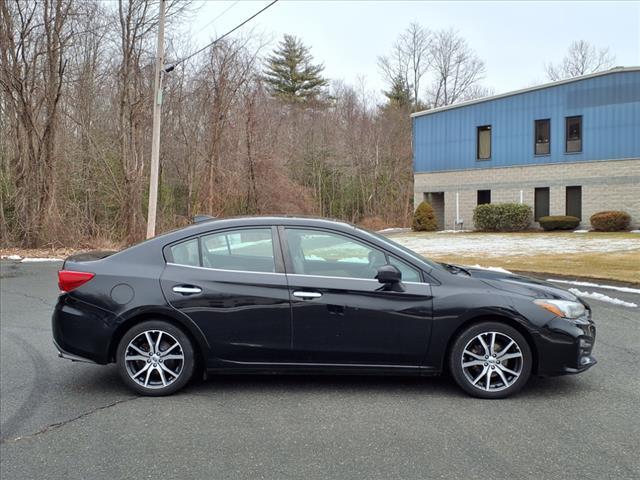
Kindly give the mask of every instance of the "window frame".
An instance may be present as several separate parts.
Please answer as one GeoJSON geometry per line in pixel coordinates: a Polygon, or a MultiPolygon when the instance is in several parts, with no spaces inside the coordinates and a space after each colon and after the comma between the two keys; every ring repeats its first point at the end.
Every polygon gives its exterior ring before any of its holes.
{"type": "Polygon", "coordinates": [[[230,271],[243,273],[260,274],[285,274],[284,259],[282,253],[277,227],[273,225],[247,225],[243,226],[227,227],[203,232],[187,237],[179,239],[167,244],[163,248],[163,255],[166,264],[171,264],[188,268],[200,268],[215,271],[230,271]],[[268,272],[249,270],[235,270],[211,267],[204,266],[202,254],[203,250],[203,238],[211,235],[222,234],[228,232],[237,232],[241,230],[268,230],[271,232],[273,256],[275,268],[273,272],[268,272]],[[199,260],[200,266],[196,266],[186,265],[175,263],[171,249],[174,246],[197,238],[198,242],[199,260]]]}
{"type": "Polygon", "coordinates": [[[492,156],[492,133],[493,129],[491,124],[487,124],[485,125],[481,125],[476,127],[476,161],[486,161],[491,160],[492,156]],[[487,157],[480,157],[480,131],[489,131],[489,151],[487,157]]]}
{"type": "Polygon", "coordinates": [[[481,190],[477,190],[476,199],[476,205],[491,204],[491,189],[479,189],[481,190]],[[480,199],[481,193],[486,194],[487,191],[488,193],[488,202],[486,202],[480,203],[480,199]]]}
{"type": "Polygon", "coordinates": [[[534,156],[540,157],[545,156],[551,156],[551,138],[552,134],[551,127],[551,118],[545,118],[543,119],[538,119],[534,120],[534,156]],[[538,133],[538,124],[542,122],[547,122],[548,128],[548,142],[539,142],[537,141],[538,133]],[[548,153],[538,153],[537,148],[538,144],[546,144],[548,145],[548,153]]]}
{"type": "Polygon", "coordinates": [[[578,154],[583,152],[584,135],[583,132],[583,115],[575,115],[571,116],[565,116],[565,145],[564,154],[578,154]],[[579,120],[579,132],[580,150],[575,150],[569,151],[568,147],[569,143],[569,125],[570,121],[575,120],[579,120]]]}
{"type": "Polygon", "coordinates": [[[378,282],[376,279],[372,279],[353,277],[342,277],[307,274],[298,274],[288,270],[293,268],[286,232],[287,229],[294,230],[316,231],[320,233],[326,233],[344,237],[349,240],[359,243],[369,248],[382,252],[385,256],[387,263],[389,263],[389,256],[413,269],[419,274],[420,282],[415,282],[402,280],[403,283],[430,285],[429,278],[421,268],[403,258],[391,253],[386,249],[365,239],[344,232],[323,227],[299,225],[278,225],[278,232],[281,246],[285,260],[286,270],[287,275],[296,275],[315,278],[338,278],[346,280],[378,282]]]}

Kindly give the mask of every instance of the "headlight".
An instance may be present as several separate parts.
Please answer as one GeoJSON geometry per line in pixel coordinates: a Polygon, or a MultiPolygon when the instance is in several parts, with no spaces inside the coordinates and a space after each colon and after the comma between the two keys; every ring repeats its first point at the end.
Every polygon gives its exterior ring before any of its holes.
{"type": "Polygon", "coordinates": [[[563,300],[541,299],[535,299],[534,303],[554,314],[560,317],[571,319],[575,319],[583,316],[586,312],[586,308],[582,303],[578,302],[563,300]]]}

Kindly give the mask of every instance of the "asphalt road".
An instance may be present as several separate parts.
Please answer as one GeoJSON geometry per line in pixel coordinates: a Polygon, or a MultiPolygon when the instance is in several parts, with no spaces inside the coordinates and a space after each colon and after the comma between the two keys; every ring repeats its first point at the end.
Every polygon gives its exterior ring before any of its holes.
{"type": "MultiPolygon", "coordinates": [[[[503,401],[483,401],[464,396],[448,378],[276,376],[228,376],[195,384],[176,396],[155,399],[136,397],[121,385],[114,366],[95,366],[58,359],[51,342],[50,315],[57,296],[56,274],[59,264],[25,264],[0,262],[0,372],[0,476],[3,480],[34,479],[234,479],[238,478],[347,479],[516,478],[607,479],[640,478],[640,376],[637,369],[640,356],[640,308],[626,308],[591,300],[599,331],[595,351],[599,364],[583,375],[532,380],[520,395],[503,401]]],[[[640,304],[640,295],[600,290],[604,294],[640,304]]]]}

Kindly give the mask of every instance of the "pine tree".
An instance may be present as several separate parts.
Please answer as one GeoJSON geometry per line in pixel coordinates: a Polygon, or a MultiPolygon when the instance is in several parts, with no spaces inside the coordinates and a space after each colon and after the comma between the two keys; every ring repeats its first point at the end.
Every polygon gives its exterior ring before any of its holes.
{"type": "Polygon", "coordinates": [[[320,75],[324,68],[322,64],[312,64],[313,59],[309,49],[303,44],[301,40],[291,35],[285,34],[277,49],[268,57],[264,78],[272,94],[290,102],[303,102],[317,98],[322,91],[322,87],[327,86],[327,80],[320,75]]]}
{"type": "Polygon", "coordinates": [[[407,83],[405,79],[398,75],[394,80],[389,90],[383,92],[387,98],[390,105],[403,108],[409,108],[412,103],[411,87],[407,83]]]}

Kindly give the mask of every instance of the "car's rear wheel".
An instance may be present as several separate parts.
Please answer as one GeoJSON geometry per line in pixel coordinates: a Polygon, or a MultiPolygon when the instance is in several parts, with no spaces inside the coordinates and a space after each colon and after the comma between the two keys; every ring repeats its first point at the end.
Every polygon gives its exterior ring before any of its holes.
{"type": "Polygon", "coordinates": [[[192,343],[182,330],[168,322],[159,320],[143,322],[132,327],[122,338],[117,349],[117,363],[119,371],[124,381],[130,388],[143,395],[156,396],[169,395],[183,388],[188,382],[193,374],[195,363],[195,357],[192,343]]]}
{"type": "Polygon", "coordinates": [[[532,356],[531,349],[526,340],[517,330],[510,326],[499,322],[483,322],[471,326],[460,333],[454,341],[449,358],[449,366],[454,379],[463,390],[476,397],[493,399],[507,397],[519,391],[526,383],[531,374],[532,364],[532,356]]]}

